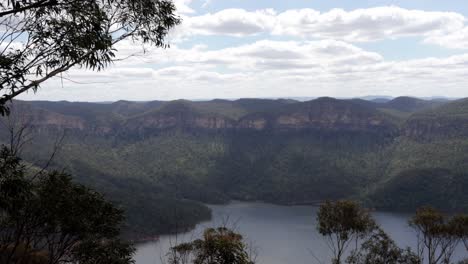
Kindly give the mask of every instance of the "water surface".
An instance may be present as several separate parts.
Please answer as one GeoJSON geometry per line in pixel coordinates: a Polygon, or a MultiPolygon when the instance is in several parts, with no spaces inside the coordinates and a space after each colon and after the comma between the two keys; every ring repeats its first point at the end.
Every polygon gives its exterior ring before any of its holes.
{"type": "MultiPolygon", "coordinates": [[[[201,236],[203,230],[209,227],[214,227],[226,225],[240,233],[246,238],[247,242],[253,245],[257,252],[257,264],[277,264],[292,263],[296,264],[327,263],[330,258],[330,252],[322,237],[316,232],[316,215],[318,208],[314,206],[282,206],[263,203],[252,203],[234,202],[228,205],[210,206],[214,215],[211,221],[199,224],[194,231],[184,234],[161,237],[159,241],[138,245],[135,257],[136,264],[161,264],[165,254],[171,246],[181,242],[187,242],[201,236]]],[[[414,247],[416,244],[414,232],[408,227],[408,219],[410,215],[394,213],[376,212],[373,216],[379,224],[397,243],[401,247],[414,247]]],[[[466,252],[459,250],[458,256],[466,256],[466,252]]]]}

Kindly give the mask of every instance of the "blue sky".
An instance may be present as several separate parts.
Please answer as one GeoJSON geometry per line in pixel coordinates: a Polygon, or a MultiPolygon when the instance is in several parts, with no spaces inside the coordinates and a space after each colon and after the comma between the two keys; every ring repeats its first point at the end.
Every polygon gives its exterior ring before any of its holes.
{"type": "Polygon", "coordinates": [[[173,31],[168,39],[172,48],[164,50],[147,47],[147,53],[138,52],[139,43],[123,42],[117,47],[121,56],[136,55],[127,60],[117,63],[106,71],[98,73],[73,68],[66,77],[75,81],[62,84],[57,80],[48,83],[36,94],[27,94],[23,99],[67,100],[76,101],[155,100],[260,97],[314,97],[321,96],[354,97],[375,94],[393,96],[406,95],[424,97],[436,96],[457,97],[468,97],[468,5],[463,0],[402,0],[398,1],[380,0],[290,0],[286,1],[248,0],[174,0],[184,22],[173,31]]]}
{"type": "Polygon", "coordinates": [[[327,11],[334,8],[341,8],[347,10],[351,10],[359,8],[366,8],[380,6],[394,5],[409,9],[420,9],[430,11],[445,11],[458,12],[464,14],[468,14],[468,6],[465,1],[461,0],[402,0],[398,1],[378,0],[366,0],[368,1],[360,0],[292,0],[282,1],[260,0],[214,0],[210,1],[202,0],[196,0],[191,6],[198,12],[214,12],[229,8],[237,8],[241,7],[248,10],[252,10],[270,8],[274,8],[280,11],[291,9],[306,8],[313,8],[322,11],[327,11]]]}
{"type": "MultiPolygon", "coordinates": [[[[408,9],[413,9],[429,11],[435,11],[456,12],[464,15],[468,17],[468,5],[462,0],[452,0],[448,1],[434,0],[404,0],[397,1],[375,0],[371,1],[355,0],[351,1],[347,0],[297,0],[279,1],[259,0],[255,1],[247,0],[200,0],[192,2],[192,7],[196,13],[211,13],[218,12],[224,9],[233,8],[241,8],[252,11],[263,9],[272,8],[278,11],[284,11],[289,9],[312,8],[324,12],[328,11],[331,9],[338,8],[350,11],[362,8],[370,8],[380,6],[396,6],[408,9]]],[[[422,58],[432,56],[439,57],[457,54],[460,51],[429,44],[423,45],[419,45],[421,39],[417,37],[410,37],[401,39],[371,42],[360,45],[367,49],[378,52],[386,58],[396,60],[401,59],[422,58]]],[[[195,41],[208,43],[218,46],[225,46],[248,41],[245,39],[238,39],[218,38],[210,39],[205,37],[204,40],[192,40],[195,41]]]]}

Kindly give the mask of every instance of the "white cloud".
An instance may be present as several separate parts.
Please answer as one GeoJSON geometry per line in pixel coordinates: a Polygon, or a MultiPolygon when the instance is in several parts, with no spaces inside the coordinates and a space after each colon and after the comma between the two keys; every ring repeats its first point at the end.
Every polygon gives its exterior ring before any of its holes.
{"type": "Polygon", "coordinates": [[[131,41],[123,41],[117,45],[119,57],[128,59],[116,62],[112,68],[100,73],[73,69],[66,77],[77,82],[64,81],[64,89],[57,78],[44,85],[37,95],[29,94],[23,97],[28,99],[81,100],[104,101],[124,99],[132,100],[172,99],[183,98],[195,99],[206,98],[321,96],[354,96],[376,94],[429,96],[433,95],[456,96],[467,96],[468,54],[461,54],[446,58],[429,58],[395,61],[389,61],[379,54],[359,47],[362,42],[417,36],[424,42],[456,49],[468,49],[468,28],[465,17],[457,13],[411,10],[390,6],[347,11],[339,9],[322,12],[311,9],[290,10],[280,13],[270,10],[247,11],[242,9],[227,9],[219,12],[196,16],[194,10],[190,8],[191,0],[178,0],[179,12],[184,14],[184,21],[174,34],[176,38],[189,38],[193,36],[224,35],[238,37],[257,36],[249,39],[265,39],[251,42],[241,41],[233,47],[217,48],[209,41],[187,48],[188,42],[168,49],[147,48],[145,54],[131,41]]]}
{"type": "Polygon", "coordinates": [[[223,35],[239,37],[262,34],[297,37],[305,39],[337,39],[349,42],[364,42],[412,36],[418,36],[424,39],[428,43],[436,44],[451,48],[464,48],[468,46],[468,29],[464,29],[466,20],[463,15],[452,12],[437,12],[406,9],[394,6],[379,7],[346,11],[342,9],[333,9],[327,12],[322,12],[312,9],[301,9],[289,10],[279,13],[271,9],[252,11],[247,11],[243,9],[227,9],[214,13],[210,13],[198,16],[190,16],[184,17],[182,26],[176,30],[179,37],[184,37],[196,35],[223,35]],[[453,44],[453,41],[459,41],[463,43],[453,44]]]}
{"type": "Polygon", "coordinates": [[[350,11],[345,11],[341,9],[334,9],[324,13],[319,12],[311,9],[291,10],[282,13],[277,16],[277,23],[273,33],[279,35],[290,35],[303,37],[328,38],[340,39],[353,42],[371,41],[389,38],[395,38],[405,36],[429,36],[433,34],[447,34],[461,29],[464,25],[465,18],[461,14],[446,12],[430,12],[418,10],[410,10],[392,6],[360,9],[350,11]]]}
{"type": "Polygon", "coordinates": [[[265,40],[218,50],[209,50],[202,46],[196,46],[190,49],[176,48],[152,51],[145,58],[145,63],[136,64],[126,61],[117,64],[112,68],[100,73],[75,69],[65,76],[79,83],[64,81],[63,89],[58,79],[49,82],[40,89],[37,95],[30,94],[23,97],[28,99],[81,100],[106,101],[119,99],[140,100],[190,98],[188,99],[212,98],[318,96],[355,96],[373,94],[386,94],[396,95],[409,94],[423,96],[437,95],[454,96],[466,96],[468,69],[468,53],[446,58],[430,58],[402,61],[387,61],[377,53],[367,51],[345,42],[332,40],[310,41],[277,41],[265,40]]]}
{"type": "Polygon", "coordinates": [[[195,10],[194,10],[189,6],[193,0],[174,0],[174,3],[176,7],[178,13],[183,14],[191,14],[195,13],[195,10]]]}
{"type": "Polygon", "coordinates": [[[275,14],[273,10],[260,10],[251,12],[241,9],[226,9],[213,14],[209,13],[201,16],[185,17],[183,20],[182,29],[180,29],[180,34],[185,35],[226,35],[242,37],[248,35],[253,35],[270,31],[274,24],[274,16],[275,14]]]}
{"type": "Polygon", "coordinates": [[[449,34],[435,34],[426,38],[424,41],[425,43],[436,44],[440,46],[455,49],[468,49],[468,27],[453,32],[449,34]]]}
{"type": "MultiPolygon", "coordinates": [[[[248,44],[216,50],[210,50],[203,46],[195,46],[190,49],[182,49],[175,47],[166,50],[156,49],[151,50],[145,55],[144,59],[136,58],[118,63],[117,65],[126,65],[163,64],[168,63],[200,68],[225,67],[232,70],[241,71],[260,71],[266,69],[277,70],[292,69],[296,68],[301,69],[315,67],[323,67],[329,64],[351,65],[366,64],[377,62],[384,59],[378,54],[373,52],[369,52],[350,44],[341,41],[329,40],[297,42],[298,41],[279,41],[263,40],[248,44]]],[[[122,45],[122,51],[126,53],[134,52],[135,48],[129,43],[122,45]]]]}

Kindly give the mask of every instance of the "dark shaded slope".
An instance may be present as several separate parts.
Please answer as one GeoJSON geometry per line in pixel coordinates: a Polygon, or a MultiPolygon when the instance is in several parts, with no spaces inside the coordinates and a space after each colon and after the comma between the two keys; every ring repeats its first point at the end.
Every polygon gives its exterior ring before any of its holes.
{"type": "Polygon", "coordinates": [[[455,212],[468,211],[468,181],[468,174],[455,173],[447,169],[434,168],[432,169],[414,169],[405,171],[397,175],[376,190],[373,194],[369,196],[369,202],[374,206],[381,209],[400,210],[410,211],[423,206],[432,206],[437,208],[455,212]]]}

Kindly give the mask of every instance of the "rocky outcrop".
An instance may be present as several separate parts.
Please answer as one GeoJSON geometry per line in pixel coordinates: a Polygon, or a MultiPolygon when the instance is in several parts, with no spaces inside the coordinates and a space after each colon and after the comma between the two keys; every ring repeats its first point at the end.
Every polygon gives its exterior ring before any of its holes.
{"type": "MultiPolygon", "coordinates": [[[[242,130],[265,131],[314,130],[376,131],[392,132],[396,130],[395,126],[386,115],[372,108],[346,100],[339,100],[331,98],[321,98],[311,101],[282,104],[281,107],[271,108],[262,112],[256,112],[248,113],[236,120],[219,113],[215,110],[209,112],[206,101],[203,110],[192,106],[197,102],[180,101],[168,102],[161,106],[161,102],[155,104],[156,109],[147,112],[149,103],[132,107],[131,102],[118,102],[108,106],[104,111],[102,106],[97,110],[89,111],[81,105],[80,111],[63,110],[59,113],[39,108],[27,112],[32,114],[31,119],[35,129],[64,129],[87,133],[94,133],[102,135],[124,134],[129,136],[133,133],[138,135],[155,133],[172,129],[222,131],[235,131],[242,130]],[[131,116],[123,116],[118,114],[115,109],[140,109],[144,111],[131,116]],[[74,113],[67,115],[61,113],[74,113]]],[[[35,103],[25,104],[33,107],[35,103]]],[[[60,107],[68,107],[65,103],[60,107]]],[[[92,108],[93,104],[89,104],[88,108],[92,108]]],[[[53,110],[58,109],[55,104],[53,110]]]]}
{"type": "Polygon", "coordinates": [[[468,137],[468,99],[461,99],[443,105],[439,107],[412,115],[404,124],[402,134],[413,139],[418,140],[450,139],[455,138],[464,138],[468,137]]]}
{"type": "Polygon", "coordinates": [[[316,130],[343,130],[366,131],[385,130],[392,131],[396,130],[395,125],[391,123],[387,117],[374,109],[362,106],[349,101],[339,100],[328,98],[320,98],[313,101],[291,105],[274,113],[256,114],[252,114],[241,119],[239,126],[241,128],[250,128],[258,130],[271,129],[280,131],[309,129],[316,130]]]}
{"type": "Polygon", "coordinates": [[[406,136],[415,140],[423,140],[446,139],[461,137],[468,137],[468,118],[461,117],[446,117],[429,116],[425,117],[415,117],[408,120],[403,127],[402,134],[406,136]]]}

